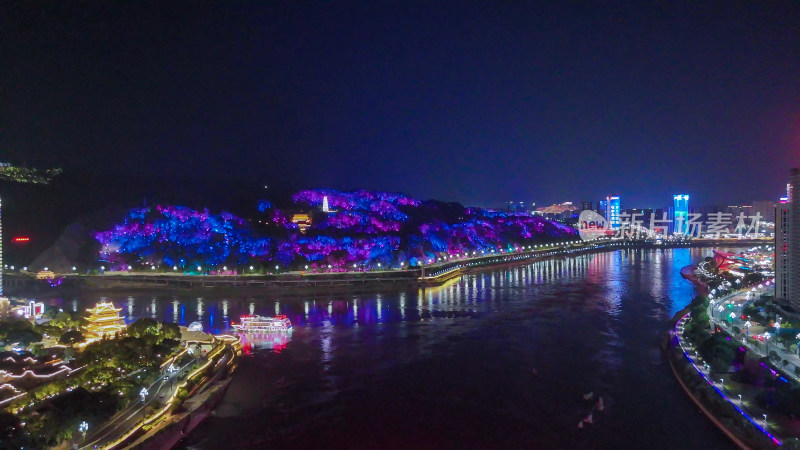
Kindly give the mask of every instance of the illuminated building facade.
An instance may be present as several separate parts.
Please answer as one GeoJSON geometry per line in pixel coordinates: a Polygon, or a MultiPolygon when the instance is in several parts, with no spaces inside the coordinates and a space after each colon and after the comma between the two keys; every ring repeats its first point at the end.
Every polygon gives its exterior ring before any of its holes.
{"type": "Polygon", "coordinates": [[[793,193],[795,187],[800,185],[800,169],[794,168],[791,172],[791,181],[787,187],[787,197],[778,204],[776,210],[775,239],[775,279],[776,299],[789,304],[795,311],[800,312],[800,259],[800,197],[793,193]]]}
{"type": "Polygon", "coordinates": [[[293,224],[296,224],[301,233],[305,233],[307,229],[311,226],[312,222],[311,217],[307,214],[294,214],[291,220],[293,224]]]}
{"type": "Polygon", "coordinates": [[[621,223],[620,218],[621,205],[620,196],[616,195],[617,196],[606,196],[606,220],[610,228],[615,229],[620,228],[621,223]]]}
{"type": "Polygon", "coordinates": [[[607,205],[607,201],[605,200],[599,200],[597,203],[597,207],[596,212],[600,215],[604,217],[606,217],[607,205]]]}
{"type": "Polygon", "coordinates": [[[126,328],[123,318],[119,314],[122,308],[115,308],[112,302],[100,302],[96,304],[95,308],[87,309],[89,315],[87,319],[89,323],[86,327],[88,334],[87,339],[93,338],[100,339],[107,335],[112,337],[118,332],[123,332],[126,328]]]}
{"type": "Polygon", "coordinates": [[[689,194],[677,194],[673,196],[673,207],[671,208],[669,220],[671,220],[670,227],[671,234],[677,234],[681,235],[686,233],[689,210],[689,194]]]}

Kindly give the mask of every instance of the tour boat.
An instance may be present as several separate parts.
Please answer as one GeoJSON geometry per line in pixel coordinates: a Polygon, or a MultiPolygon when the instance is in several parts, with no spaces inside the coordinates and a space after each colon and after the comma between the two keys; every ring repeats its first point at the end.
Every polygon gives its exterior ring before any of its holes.
{"type": "Polygon", "coordinates": [[[291,331],[292,325],[286,315],[278,315],[274,317],[269,317],[254,315],[244,315],[240,317],[241,323],[239,324],[230,323],[238,331],[244,333],[260,333],[280,331],[291,331]]]}

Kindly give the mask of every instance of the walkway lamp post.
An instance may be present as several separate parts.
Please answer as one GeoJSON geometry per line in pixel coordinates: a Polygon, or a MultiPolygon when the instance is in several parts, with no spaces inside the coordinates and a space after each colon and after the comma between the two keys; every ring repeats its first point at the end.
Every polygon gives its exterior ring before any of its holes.
{"type": "Polygon", "coordinates": [[[175,378],[173,374],[179,370],[173,365],[175,364],[171,363],[167,370],[170,380],[170,387],[171,389],[174,385],[175,378]]]}
{"type": "Polygon", "coordinates": [[[79,425],[78,430],[82,433],[82,437],[85,441],[87,431],[89,427],[88,423],[84,420],[79,425]]]}
{"type": "Polygon", "coordinates": [[[142,413],[143,411],[142,420],[144,421],[146,414],[146,407],[145,402],[147,394],[148,396],[148,392],[147,388],[143,387],[140,392],[139,394],[142,400],[142,413]]]}

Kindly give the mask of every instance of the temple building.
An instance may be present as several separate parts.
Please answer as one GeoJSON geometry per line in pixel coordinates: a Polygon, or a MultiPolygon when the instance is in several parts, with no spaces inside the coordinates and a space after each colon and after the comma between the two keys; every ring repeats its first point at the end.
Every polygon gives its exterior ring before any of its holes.
{"type": "Polygon", "coordinates": [[[123,332],[126,328],[124,320],[119,314],[122,308],[115,308],[112,302],[98,302],[95,308],[87,309],[89,315],[87,319],[89,323],[85,328],[87,332],[86,340],[95,339],[100,339],[107,335],[112,338],[118,332],[123,332]]]}
{"type": "Polygon", "coordinates": [[[297,225],[300,232],[305,233],[307,229],[311,226],[312,222],[311,217],[307,214],[303,213],[293,214],[292,220],[293,223],[297,225]]]}

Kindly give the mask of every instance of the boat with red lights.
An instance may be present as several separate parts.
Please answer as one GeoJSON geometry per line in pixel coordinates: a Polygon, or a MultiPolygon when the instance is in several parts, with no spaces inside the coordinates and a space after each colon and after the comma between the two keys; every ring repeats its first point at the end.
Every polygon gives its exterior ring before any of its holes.
{"type": "Polygon", "coordinates": [[[252,315],[244,315],[240,317],[241,323],[238,324],[230,323],[238,332],[245,333],[263,333],[281,331],[288,332],[292,330],[292,326],[291,322],[286,315],[278,315],[274,317],[268,317],[250,314],[252,315]]]}

